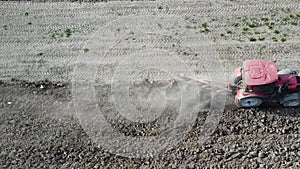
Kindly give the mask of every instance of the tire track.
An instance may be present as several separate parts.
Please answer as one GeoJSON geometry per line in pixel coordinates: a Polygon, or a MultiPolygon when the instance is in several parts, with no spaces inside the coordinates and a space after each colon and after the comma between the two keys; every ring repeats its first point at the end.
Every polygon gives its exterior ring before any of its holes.
{"type": "MultiPolygon", "coordinates": [[[[243,11],[243,12],[247,11],[247,14],[248,15],[252,15],[248,11],[253,11],[252,7],[253,8],[256,9],[260,9],[257,11],[261,11],[261,9],[266,8],[271,8],[269,9],[278,8],[282,8],[285,6],[290,8],[291,6],[297,9],[295,4],[278,4],[273,7],[273,5],[264,5],[248,6],[224,7],[212,7],[198,8],[201,9],[200,11],[205,11],[205,13],[209,13],[211,11],[228,12],[232,13],[232,11],[243,11]],[[207,10],[203,10],[207,8],[209,9],[207,10]],[[245,10],[248,9],[249,7],[249,10],[245,10]]],[[[58,11],[63,13],[61,14],[63,15],[55,17],[50,12],[49,16],[43,16],[44,23],[45,22],[51,18],[51,20],[59,20],[57,19],[63,20],[67,18],[68,18],[67,14],[70,13],[70,18],[75,18],[73,17],[84,20],[87,20],[81,17],[85,15],[88,17],[92,17],[96,15],[101,16],[105,15],[105,12],[100,14],[92,13],[81,14],[80,12],[76,11],[71,12],[67,10],[65,11],[61,10],[63,11],[58,11]]],[[[199,11],[192,11],[197,7],[191,7],[184,9],[182,9],[183,7],[179,9],[174,8],[176,9],[174,11],[179,10],[179,13],[174,12],[164,13],[167,14],[174,14],[179,16],[183,16],[184,12],[184,11],[188,11],[187,14],[199,13],[199,11]]],[[[19,27],[13,28],[15,27],[11,26],[12,28],[18,30],[14,33],[18,32],[20,34],[27,32],[28,32],[25,25],[24,31],[23,29],[24,25],[19,27]]],[[[45,28],[43,28],[43,25],[33,25],[29,27],[33,28],[32,29],[36,30],[37,27],[42,27],[41,31],[45,31],[45,28]]],[[[85,24],[81,24],[76,26],[69,25],[69,27],[78,29],[86,26],[85,24]]],[[[128,10],[132,12],[131,10],[135,10],[136,9],[131,9],[130,6],[127,9],[123,7],[121,7],[116,11],[121,10],[128,10]]],[[[145,12],[141,12],[140,15],[152,15],[152,12],[150,13],[145,12]]],[[[53,26],[51,27],[50,25],[51,29],[58,29],[58,27],[53,26]]],[[[101,11],[103,10],[95,9],[97,11],[101,11]]],[[[44,12],[44,14],[49,13],[49,10],[48,12],[44,12]]],[[[253,13],[258,14],[258,12],[254,10],[256,12],[253,13]]],[[[87,10],[88,13],[92,10],[87,10]]],[[[161,12],[156,13],[161,15],[161,12]]],[[[34,12],[33,15],[37,15],[34,12]]],[[[10,20],[14,18],[8,18],[10,20]]],[[[219,25],[222,26],[227,26],[225,25],[219,25]]],[[[111,17],[112,17],[110,13],[109,15],[111,17]]],[[[201,16],[202,15],[201,12],[200,13],[201,16]]],[[[18,16],[20,15],[18,12],[18,16]]],[[[23,18],[25,17],[21,17],[21,19],[23,18]]],[[[65,28],[67,27],[63,27],[61,28],[65,28]]]]}
{"type": "MultiPolygon", "coordinates": [[[[27,79],[25,78],[36,79],[40,79],[40,81],[42,77],[47,77],[50,79],[55,79],[66,80],[65,78],[69,75],[63,75],[57,76],[54,71],[45,71],[40,72],[37,70],[31,69],[30,73],[29,71],[24,77],[24,71],[23,69],[19,71],[11,71],[9,68],[5,70],[11,74],[9,75],[13,75],[19,77],[22,75],[22,78],[27,79]]],[[[222,60],[222,62],[224,66],[229,65],[229,67],[232,67],[232,65],[236,65],[236,66],[240,65],[240,64],[243,59],[247,59],[247,55],[240,59],[231,60],[233,59],[227,59],[222,60]]],[[[292,60],[294,59],[287,60],[286,58],[289,58],[295,55],[293,55],[287,54],[289,55],[284,55],[285,59],[278,59],[278,63],[286,65],[286,64],[290,65],[294,65],[297,60],[297,59],[292,60]]],[[[146,77],[153,74],[153,78],[158,79],[164,79],[168,77],[167,74],[154,72],[148,72],[144,74],[143,73],[144,77],[146,77]],[[158,77],[161,76],[160,78],[158,77]]],[[[191,66],[195,72],[199,72],[206,71],[205,69],[199,69],[200,67],[198,66],[199,62],[190,61],[186,63],[190,68],[191,66]]],[[[108,74],[103,72],[104,74],[101,73],[101,79],[111,79],[113,73],[108,73],[108,74]]],[[[249,53],[248,57],[250,57],[248,59],[250,59],[253,53],[249,53]]],[[[275,55],[276,59],[281,57],[275,55]]],[[[203,75],[208,75],[206,72],[206,74],[200,73],[203,75]]],[[[181,73],[188,73],[186,72],[178,72],[181,73]]],[[[2,73],[5,75],[8,73],[2,73]]],[[[179,73],[177,72],[171,72],[174,73],[179,73]]],[[[256,57],[259,58],[261,57],[256,57]]]]}
{"type": "Polygon", "coordinates": [[[71,78],[72,78],[72,74],[71,70],[67,71],[66,71],[64,67],[60,68],[64,71],[62,74],[58,74],[57,72],[53,71],[41,71],[25,69],[13,70],[14,69],[8,70],[1,70],[0,68],[1,77],[0,75],[1,80],[10,80],[13,78],[21,80],[36,81],[44,80],[47,79],[54,82],[70,82],[71,78]]]}
{"type": "MultiPolygon", "coordinates": [[[[15,61],[17,61],[21,62],[22,61],[27,61],[28,63],[33,62],[37,60],[43,60],[43,62],[63,63],[68,62],[71,64],[76,61],[71,62],[77,57],[82,54],[79,52],[74,52],[70,51],[67,49],[63,50],[65,51],[54,52],[56,51],[49,51],[47,52],[45,57],[41,58],[37,58],[36,53],[31,52],[23,53],[25,52],[20,52],[20,54],[12,54],[4,55],[0,56],[0,60],[3,64],[9,60],[12,60],[19,59],[15,61]]],[[[237,51],[219,51],[217,52],[220,58],[226,60],[230,60],[238,58],[242,58],[244,59],[248,57],[259,56],[264,56],[269,58],[273,57],[286,56],[298,56],[300,53],[300,51],[288,51],[286,52],[279,49],[275,50],[262,50],[264,51],[259,50],[237,51]]],[[[116,51],[111,51],[112,55],[107,56],[107,58],[111,58],[111,60],[113,60],[122,56],[129,54],[129,52],[125,53],[121,52],[119,52],[119,49],[113,49],[116,51]]],[[[191,62],[195,62],[199,61],[199,58],[192,56],[191,56],[187,59],[191,62]]],[[[214,51],[204,51],[196,54],[200,55],[203,54],[208,55],[216,52],[214,51]]],[[[109,60],[103,60],[102,64],[103,63],[107,63],[108,64],[112,62],[109,60]]],[[[96,60],[99,58],[97,57],[88,59],[96,60]]],[[[93,62],[89,60],[88,63],[93,62]]],[[[102,54],[105,55],[105,53],[102,54]]],[[[82,57],[84,56],[79,56],[82,57]]],[[[83,63],[85,62],[80,62],[83,63]]]]}
{"type": "MultiPolygon", "coordinates": [[[[87,35],[78,35],[80,36],[73,35],[73,38],[63,38],[51,39],[43,37],[33,37],[29,35],[28,34],[26,39],[23,35],[23,39],[13,38],[2,38],[0,41],[0,48],[5,48],[9,47],[13,48],[30,47],[34,47],[39,45],[50,44],[54,44],[56,43],[60,45],[73,45],[77,43],[83,43],[88,40],[88,39],[87,35]]],[[[184,36],[180,37],[181,41],[184,42],[201,42],[209,40],[214,41],[219,45],[223,43],[228,43],[226,44],[222,44],[225,46],[232,45],[236,45],[240,43],[238,42],[229,42],[224,39],[224,38],[217,35],[216,36],[212,35],[208,35],[210,36],[184,36]]],[[[263,41],[265,42],[255,42],[257,43],[249,42],[244,42],[239,45],[245,45],[245,43],[248,45],[254,46],[258,44],[261,46],[261,44],[271,44],[278,45],[283,44],[283,43],[278,43],[263,41]]],[[[158,43],[160,42],[155,39],[134,39],[134,42],[144,44],[152,42],[153,43],[158,43]]],[[[289,40],[286,42],[284,42],[284,44],[297,44],[300,42],[299,40],[289,40]]],[[[166,38],[163,43],[168,43],[172,42],[170,40],[166,38]]],[[[239,37],[239,35],[231,35],[231,38],[235,38],[239,37]]],[[[128,36],[129,41],[130,40],[130,36],[128,36]]],[[[138,28],[135,30],[139,30],[138,28]]],[[[105,41],[102,42],[105,43],[105,41]]]]}
{"type": "MultiPolygon", "coordinates": [[[[119,3],[119,8],[114,7],[118,4],[114,4],[111,6],[105,5],[98,7],[91,7],[87,9],[81,9],[86,7],[84,6],[79,6],[75,8],[60,9],[58,16],[57,11],[53,12],[49,11],[32,12],[32,15],[39,17],[46,17],[50,18],[51,17],[54,19],[64,17],[80,16],[89,15],[95,15],[104,16],[108,14],[110,15],[114,14],[117,16],[121,14],[131,13],[143,15],[151,14],[155,13],[156,14],[162,13],[179,15],[181,16],[185,14],[196,14],[194,13],[200,14],[203,16],[222,15],[227,14],[231,15],[244,14],[251,14],[255,13],[256,14],[266,10],[283,9],[281,8],[298,9],[300,4],[294,3],[288,4],[284,3],[272,4],[245,5],[241,6],[242,5],[226,7],[222,6],[204,7],[200,7],[195,5],[187,7],[181,6],[178,7],[170,5],[167,10],[156,9],[158,4],[149,6],[149,4],[145,6],[134,6],[130,3],[123,3],[119,3]],[[112,9],[106,9],[110,7],[112,9]]],[[[18,16],[21,14],[17,12],[18,13],[10,13],[5,15],[12,16],[18,16]]],[[[46,9],[54,10],[51,7],[46,9]]],[[[7,7],[3,9],[4,11],[7,7]]]]}
{"type": "Polygon", "coordinates": [[[8,39],[10,38],[2,39],[0,41],[0,49],[4,49],[11,48],[16,49],[20,48],[21,49],[25,47],[36,47],[41,46],[45,48],[47,48],[47,46],[56,45],[57,47],[70,46],[82,46],[82,44],[84,44],[88,38],[86,36],[86,38],[82,36],[81,37],[62,39],[57,38],[59,39],[39,38],[35,38],[22,40],[14,39],[8,39]]]}
{"type": "MultiPolygon", "coordinates": [[[[292,52],[296,52],[298,50],[294,50],[292,51],[277,49],[285,45],[291,46],[291,49],[299,44],[299,40],[294,42],[276,43],[268,43],[264,42],[260,43],[250,43],[252,42],[240,44],[236,43],[217,44],[217,48],[216,48],[219,52],[219,53],[223,55],[236,53],[237,54],[255,54],[259,53],[261,49],[260,49],[262,44],[267,45],[272,45],[272,49],[266,50],[261,51],[262,54],[273,53],[280,53],[284,54],[292,52]],[[238,45],[241,49],[243,46],[252,47],[251,51],[236,51],[232,53],[229,53],[229,51],[221,51],[224,50],[228,50],[228,48],[238,45]],[[256,49],[254,53],[252,52],[256,49]]],[[[1,42],[6,44],[3,48],[10,47],[14,47],[13,51],[14,50],[18,50],[19,46],[21,50],[23,46],[23,45],[22,44],[27,43],[27,45],[25,44],[24,46],[33,46],[37,47],[39,45],[43,45],[45,49],[49,49],[50,48],[52,43],[60,44],[57,46],[72,46],[80,42],[82,42],[82,43],[88,39],[84,38],[80,39],[76,38],[74,39],[64,39],[52,40],[44,39],[40,41],[34,41],[28,40],[17,42],[21,45],[15,44],[11,45],[10,43],[14,43],[15,42],[11,40],[9,41],[3,41],[1,42]],[[45,46],[44,45],[44,44],[49,44],[45,46]]],[[[156,39],[137,39],[136,42],[142,46],[149,45],[147,44],[154,43],[168,43],[173,42],[169,39],[164,39],[160,41],[156,39]]],[[[194,44],[200,41],[198,38],[192,37],[182,37],[182,39],[187,38],[182,41],[186,42],[190,42],[194,44]]],[[[178,43],[182,40],[177,40],[179,41],[174,42],[178,43]]],[[[103,41],[101,42],[105,43],[107,42],[103,41]]],[[[117,55],[122,55],[122,53],[121,53],[117,55]]]]}
{"type": "Polygon", "coordinates": [[[42,34],[47,35],[50,33],[57,31],[66,30],[64,29],[69,29],[78,31],[78,30],[89,33],[92,32],[105,24],[108,21],[103,21],[102,23],[94,24],[80,24],[60,25],[39,25],[41,24],[26,26],[22,25],[18,25],[16,26],[12,25],[8,26],[8,30],[0,32],[1,33],[0,36],[17,36],[35,34],[42,34]]]}

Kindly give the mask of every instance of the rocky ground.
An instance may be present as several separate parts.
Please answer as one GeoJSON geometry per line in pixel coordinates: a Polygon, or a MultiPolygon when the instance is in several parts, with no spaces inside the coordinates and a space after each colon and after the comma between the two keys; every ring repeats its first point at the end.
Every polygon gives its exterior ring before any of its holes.
{"type": "MultiPolygon", "coordinates": [[[[242,0],[202,1],[187,0],[185,1],[118,1],[91,3],[15,3],[0,2],[0,132],[0,168],[156,168],[300,168],[300,108],[284,108],[279,105],[264,105],[260,108],[238,109],[233,106],[229,98],[224,111],[212,135],[204,141],[200,139],[203,126],[208,115],[207,104],[210,98],[205,93],[201,93],[204,109],[198,112],[197,118],[180,142],[159,154],[152,157],[132,158],[116,154],[100,146],[91,136],[92,131],[87,130],[88,124],[84,124],[82,118],[86,110],[92,111],[95,104],[105,112],[113,126],[126,136],[153,136],[161,132],[157,126],[166,127],[176,119],[177,102],[180,98],[168,84],[173,75],[184,74],[194,72],[199,79],[210,77],[219,81],[228,80],[234,68],[241,66],[242,60],[255,58],[271,60],[276,59],[279,70],[288,67],[299,71],[299,38],[300,10],[298,0],[287,0],[251,2],[242,0]],[[130,87],[131,102],[137,103],[135,108],[146,111],[149,106],[144,99],[156,85],[165,90],[165,95],[175,108],[170,110],[154,123],[136,124],[119,118],[117,111],[111,108],[111,80],[131,80],[135,78],[139,82],[144,79],[146,83],[138,83],[130,87]],[[147,70],[149,64],[153,68],[147,70]],[[184,68],[183,63],[190,69],[184,68]]],[[[161,95],[153,95],[154,98],[161,95]]]]}
{"type": "Polygon", "coordinates": [[[260,108],[244,109],[231,108],[227,107],[216,130],[208,140],[203,143],[198,141],[200,130],[203,123],[203,118],[200,114],[198,119],[183,141],[166,152],[150,158],[128,158],[112,154],[95,145],[83,129],[75,115],[71,113],[72,107],[64,110],[51,110],[51,105],[57,100],[67,107],[70,100],[69,86],[65,85],[41,82],[34,84],[22,82],[15,83],[1,85],[1,156],[1,168],[181,168],[235,168],[239,167],[248,168],[299,168],[300,136],[299,121],[300,116],[298,108],[283,108],[277,105],[274,107],[264,106],[260,108]],[[48,86],[41,89],[41,85],[48,86]]]}

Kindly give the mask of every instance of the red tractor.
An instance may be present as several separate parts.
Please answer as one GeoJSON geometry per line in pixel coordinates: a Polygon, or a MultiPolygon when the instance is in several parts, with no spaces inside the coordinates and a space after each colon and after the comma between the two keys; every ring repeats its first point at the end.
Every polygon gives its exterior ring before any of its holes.
{"type": "Polygon", "coordinates": [[[235,102],[236,106],[241,107],[255,107],[260,106],[264,102],[276,102],[281,104],[286,107],[291,107],[300,106],[300,78],[297,72],[293,70],[289,69],[285,69],[277,72],[276,63],[258,59],[253,60],[247,60],[243,62],[243,67],[239,68],[234,71],[234,81],[231,86],[233,93],[235,96],[235,102]]]}

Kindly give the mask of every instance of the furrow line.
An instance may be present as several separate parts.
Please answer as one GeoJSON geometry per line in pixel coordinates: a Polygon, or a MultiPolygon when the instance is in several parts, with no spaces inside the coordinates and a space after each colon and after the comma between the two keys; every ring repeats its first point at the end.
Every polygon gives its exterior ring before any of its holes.
{"type": "Polygon", "coordinates": [[[78,38],[55,39],[32,39],[24,40],[6,39],[1,39],[0,42],[0,49],[2,49],[4,50],[8,48],[16,50],[16,48],[32,47],[36,47],[40,46],[43,48],[54,45],[58,47],[67,46],[79,46],[85,43],[88,39],[88,38],[81,37],[77,37],[78,38]]]}
{"type": "Polygon", "coordinates": [[[80,24],[60,25],[38,25],[22,26],[18,26],[10,25],[12,26],[8,27],[8,30],[4,32],[5,31],[0,32],[0,36],[11,36],[9,35],[16,36],[25,35],[36,34],[40,33],[45,35],[46,36],[51,33],[55,33],[55,31],[63,31],[66,29],[71,29],[71,31],[79,31],[92,32],[98,29],[107,23],[105,22],[102,23],[92,24],[85,25],[87,24],[80,24]]]}
{"type": "Polygon", "coordinates": [[[15,79],[26,80],[35,81],[49,79],[47,80],[56,81],[69,81],[72,76],[72,72],[57,73],[54,73],[50,71],[33,71],[26,69],[22,70],[9,70],[1,71],[0,69],[0,80],[6,79],[17,78],[15,79]]]}

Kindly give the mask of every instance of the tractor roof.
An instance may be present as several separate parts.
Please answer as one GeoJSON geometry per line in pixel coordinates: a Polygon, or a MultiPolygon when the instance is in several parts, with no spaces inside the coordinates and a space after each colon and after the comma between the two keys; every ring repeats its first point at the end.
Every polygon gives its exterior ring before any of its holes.
{"type": "Polygon", "coordinates": [[[254,60],[248,60],[244,61],[243,65],[245,82],[248,85],[252,86],[259,85],[263,85],[272,83],[278,80],[277,70],[276,65],[274,62],[265,61],[265,60],[256,59],[254,60]]]}

